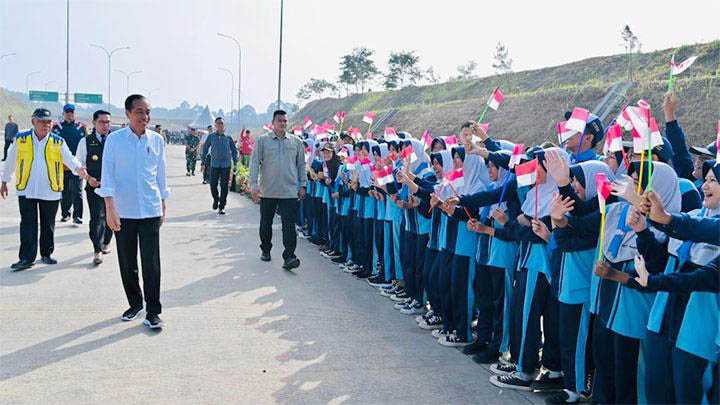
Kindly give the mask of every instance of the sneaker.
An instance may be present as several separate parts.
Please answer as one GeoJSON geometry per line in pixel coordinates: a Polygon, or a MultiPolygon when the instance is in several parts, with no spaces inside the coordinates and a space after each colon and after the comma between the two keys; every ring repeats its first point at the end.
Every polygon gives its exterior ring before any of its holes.
{"type": "Polygon", "coordinates": [[[514,364],[510,364],[499,362],[490,366],[490,371],[495,374],[498,375],[508,375],[515,372],[516,370],[516,365],[514,364]]]}
{"type": "Polygon", "coordinates": [[[431,309],[424,314],[417,317],[416,316],[416,320],[418,323],[422,321],[426,321],[435,315],[435,312],[431,309]]]}
{"type": "Polygon", "coordinates": [[[547,404],[553,405],[558,404],[563,404],[578,403],[582,400],[582,396],[574,392],[564,389],[564,390],[553,395],[546,397],[545,402],[547,404]]]}
{"type": "Polygon", "coordinates": [[[77,226],[79,226],[83,224],[82,219],[78,218],[74,218],[73,220],[73,224],[77,226]]]}
{"type": "Polygon", "coordinates": [[[212,209],[215,210],[217,210],[219,205],[219,201],[218,200],[214,200],[212,205],[212,209]]]}
{"type": "Polygon", "coordinates": [[[436,339],[438,339],[441,337],[448,335],[448,332],[443,330],[441,327],[440,329],[436,329],[431,332],[432,337],[436,339]]]}
{"type": "Polygon", "coordinates": [[[34,261],[26,260],[21,260],[11,265],[11,270],[14,271],[20,271],[25,270],[30,268],[34,265],[34,261]]]}
{"type": "Polygon", "coordinates": [[[63,222],[68,222],[70,218],[69,216],[62,216],[60,221],[63,222]]]}
{"type": "Polygon", "coordinates": [[[410,298],[404,290],[400,292],[395,294],[390,297],[391,300],[397,302],[402,302],[409,298],[410,298]]]}
{"type": "Polygon", "coordinates": [[[543,371],[531,384],[530,389],[534,392],[543,392],[558,391],[563,389],[564,387],[562,372],[556,371],[543,371]]]}
{"type": "Polygon", "coordinates": [[[383,276],[378,276],[376,277],[372,277],[368,279],[368,282],[370,286],[381,288],[384,286],[388,286],[392,285],[391,283],[386,280],[385,280],[383,276]]]}
{"type": "Polygon", "coordinates": [[[41,258],[41,262],[48,265],[54,265],[58,263],[57,260],[56,260],[49,256],[47,256],[41,258]]]}
{"type": "Polygon", "coordinates": [[[418,302],[414,300],[411,304],[410,306],[406,306],[406,307],[400,310],[401,313],[407,315],[412,315],[422,313],[423,305],[418,302]]]}
{"type": "Polygon", "coordinates": [[[468,355],[472,355],[485,351],[487,348],[487,343],[479,340],[477,340],[471,344],[467,346],[463,349],[463,354],[468,355]]]}
{"type": "Polygon", "coordinates": [[[291,270],[299,267],[300,265],[300,261],[297,257],[293,256],[293,257],[286,259],[282,267],[286,270],[291,270]]]}
{"type": "Polygon", "coordinates": [[[421,329],[428,330],[434,330],[441,329],[442,327],[442,319],[441,317],[437,315],[433,315],[432,317],[419,323],[418,325],[421,329]]]}
{"type": "Polygon", "coordinates": [[[359,279],[366,279],[372,276],[372,272],[370,271],[360,271],[353,274],[359,279]]]}
{"type": "Polygon", "coordinates": [[[438,343],[444,346],[449,347],[463,347],[472,344],[467,339],[463,339],[459,337],[454,333],[452,333],[438,339],[438,343]]]}
{"type": "Polygon", "coordinates": [[[342,268],[342,271],[345,273],[352,274],[358,271],[363,267],[353,264],[352,265],[342,268]]]}
{"type": "Polygon", "coordinates": [[[101,251],[103,254],[107,254],[111,253],[111,250],[107,244],[101,244],[101,251]]]}
{"type": "Polygon", "coordinates": [[[151,329],[161,329],[164,325],[163,321],[160,318],[157,314],[147,314],[146,318],[143,323],[144,323],[144,325],[151,329]]]}
{"type": "Polygon", "coordinates": [[[93,263],[95,266],[100,265],[103,261],[101,252],[97,252],[94,254],[93,263]]]}
{"type": "Polygon", "coordinates": [[[262,252],[260,258],[263,261],[267,262],[271,261],[271,256],[269,252],[262,252]]]}
{"type": "Polygon", "coordinates": [[[129,321],[133,320],[143,311],[143,307],[140,307],[136,308],[130,308],[123,313],[121,317],[121,320],[125,321],[129,321]]]}
{"type": "Polygon", "coordinates": [[[331,259],[332,262],[337,263],[344,263],[345,261],[345,259],[341,255],[331,259]]]}
{"type": "Polygon", "coordinates": [[[333,251],[328,254],[328,258],[332,260],[343,257],[341,256],[343,255],[339,252],[333,251]]]}
{"type": "Polygon", "coordinates": [[[381,296],[387,297],[389,298],[393,296],[394,294],[398,292],[397,288],[399,287],[391,285],[391,287],[389,288],[380,288],[379,292],[381,296]]]}
{"type": "Polygon", "coordinates": [[[526,391],[530,391],[531,379],[525,379],[524,375],[518,372],[513,372],[512,374],[504,375],[496,375],[490,377],[490,383],[496,386],[496,387],[514,389],[526,391]]]}
{"type": "Polygon", "coordinates": [[[473,357],[473,361],[478,364],[492,364],[498,362],[500,356],[500,352],[493,351],[488,349],[477,353],[473,357]]]}
{"type": "Polygon", "coordinates": [[[399,310],[411,305],[412,300],[411,298],[407,298],[407,299],[403,301],[397,302],[393,305],[394,309],[399,310]]]}
{"type": "Polygon", "coordinates": [[[188,172],[186,172],[186,176],[189,177],[190,175],[190,173],[188,172]]]}
{"type": "Polygon", "coordinates": [[[218,215],[226,215],[226,211],[225,213],[224,209],[221,208],[220,210],[219,208],[218,215]]]}

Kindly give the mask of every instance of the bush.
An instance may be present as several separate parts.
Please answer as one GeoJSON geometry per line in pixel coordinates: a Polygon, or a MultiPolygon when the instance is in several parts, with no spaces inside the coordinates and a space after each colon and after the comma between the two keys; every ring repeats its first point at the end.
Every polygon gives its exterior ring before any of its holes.
{"type": "Polygon", "coordinates": [[[241,164],[237,164],[235,175],[235,179],[236,185],[235,190],[240,193],[247,194],[250,192],[249,185],[249,168],[241,164]]]}

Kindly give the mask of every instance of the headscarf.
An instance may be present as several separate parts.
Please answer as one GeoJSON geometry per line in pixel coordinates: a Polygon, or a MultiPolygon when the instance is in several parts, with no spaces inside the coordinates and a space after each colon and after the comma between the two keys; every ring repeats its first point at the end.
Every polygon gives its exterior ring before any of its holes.
{"type": "MultiPolygon", "coordinates": [[[[487,164],[492,163],[497,169],[497,176],[496,180],[490,183],[487,188],[490,190],[500,189],[505,186],[505,182],[509,180],[510,173],[508,168],[511,155],[512,154],[505,150],[501,150],[496,152],[490,152],[488,155],[487,164]]],[[[505,207],[507,203],[502,203],[500,204],[496,203],[485,207],[481,210],[481,219],[486,219],[491,211],[499,207],[505,207]]],[[[488,179],[489,177],[489,168],[488,170],[488,179]]]]}
{"type": "MultiPolygon", "coordinates": [[[[433,154],[433,158],[438,159],[442,166],[443,177],[449,175],[454,169],[453,161],[451,152],[447,150],[444,150],[433,154]]],[[[435,193],[443,200],[447,199],[453,195],[452,191],[448,186],[443,186],[442,181],[438,181],[435,187],[435,193]]]]}
{"type": "Polygon", "coordinates": [[[595,160],[591,160],[572,165],[570,168],[570,174],[585,188],[585,201],[591,200],[597,196],[597,189],[595,179],[597,173],[604,173],[607,177],[609,181],[613,181],[615,178],[608,165],[600,161],[595,160]]]}
{"type": "Polygon", "coordinates": [[[497,140],[497,142],[502,150],[511,151],[514,149],[515,144],[511,142],[506,140],[500,139],[501,140],[497,140]]]}
{"type": "Polygon", "coordinates": [[[431,142],[430,151],[433,151],[435,147],[436,143],[440,143],[442,147],[443,151],[444,149],[448,149],[443,138],[442,140],[442,137],[435,137],[431,142]]]}
{"type": "MultiPolygon", "coordinates": [[[[535,206],[537,200],[538,209],[537,211],[539,219],[540,218],[550,215],[551,203],[554,193],[558,192],[558,188],[557,184],[551,175],[547,174],[544,184],[535,184],[527,193],[526,198],[522,206],[522,212],[532,218],[535,214],[535,206]]],[[[562,160],[569,162],[569,157],[567,153],[563,148],[554,147],[543,150],[534,151],[534,156],[538,158],[539,163],[544,167],[545,153],[552,151],[556,151],[562,160]]]]}
{"type": "Polygon", "coordinates": [[[424,143],[414,138],[409,141],[417,158],[417,160],[411,163],[410,168],[413,172],[419,166],[423,163],[425,163],[430,167],[430,159],[426,152],[425,153],[425,148],[424,143]]]}
{"type": "Polygon", "coordinates": [[[464,186],[457,192],[462,195],[471,195],[486,190],[491,183],[485,160],[481,156],[474,154],[470,154],[465,156],[463,169],[464,179],[464,186]]]}

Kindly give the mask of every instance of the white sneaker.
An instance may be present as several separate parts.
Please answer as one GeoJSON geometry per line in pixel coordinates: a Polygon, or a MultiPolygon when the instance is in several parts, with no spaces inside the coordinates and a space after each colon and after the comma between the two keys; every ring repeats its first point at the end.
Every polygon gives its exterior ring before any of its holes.
{"type": "Polygon", "coordinates": [[[455,333],[452,333],[438,338],[438,343],[444,346],[449,347],[461,347],[469,345],[471,342],[464,340],[459,339],[455,333]]]}
{"type": "Polygon", "coordinates": [[[433,330],[431,334],[433,338],[438,339],[442,336],[444,337],[445,336],[449,333],[447,332],[442,330],[442,328],[438,329],[433,330]]]}

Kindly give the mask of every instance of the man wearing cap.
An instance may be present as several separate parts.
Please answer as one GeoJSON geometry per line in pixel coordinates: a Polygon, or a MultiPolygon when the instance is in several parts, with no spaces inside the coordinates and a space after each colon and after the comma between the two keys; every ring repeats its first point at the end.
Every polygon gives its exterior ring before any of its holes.
{"type": "MultiPolygon", "coordinates": [[[[571,156],[571,163],[575,164],[591,160],[598,160],[599,158],[594,149],[597,144],[602,141],[604,134],[603,125],[599,118],[595,115],[591,113],[588,117],[586,124],[584,134],[576,133],[564,142],[562,146],[571,156]]],[[[572,112],[565,112],[565,120],[571,119],[572,112]]]]}
{"type": "Polygon", "coordinates": [[[86,189],[86,196],[90,212],[89,236],[94,248],[93,264],[98,265],[103,262],[102,254],[110,253],[108,246],[112,238],[112,230],[107,226],[106,221],[105,205],[103,199],[95,193],[95,189],[100,187],[103,154],[105,142],[110,132],[110,112],[99,110],[93,113],[93,123],[94,127],[91,133],[81,139],[78,145],[75,156],[86,168],[88,175],[86,189]]]}
{"type": "MultiPolygon", "coordinates": [[[[65,222],[69,220],[71,215],[70,210],[72,206],[73,209],[72,215],[74,224],[78,226],[82,224],[83,211],[82,190],[82,180],[66,168],[64,172],[64,188],[62,193],[61,210],[61,222],[65,222]]],[[[85,128],[82,124],[75,122],[75,108],[74,104],[66,104],[63,108],[63,115],[64,121],[55,125],[51,131],[63,139],[73,155],[76,153],[79,142],[85,135],[85,128]]]]}
{"type": "Polygon", "coordinates": [[[5,140],[4,146],[3,159],[1,160],[5,161],[7,157],[7,153],[10,146],[13,142],[18,132],[18,125],[14,122],[12,113],[8,117],[8,121],[5,126],[4,140],[5,140]]]}
{"type": "Polygon", "coordinates": [[[33,129],[18,133],[9,151],[6,163],[0,176],[0,195],[4,200],[8,195],[7,183],[15,173],[16,177],[15,185],[18,197],[21,218],[20,227],[20,240],[19,261],[10,266],[13,271],[24,270],[32,267],[37,256],[38,244],[38,217],[40,225],[39,244],[42,263],[50,265],[58,263],[51,256],[54,250],[54,235],[55,219],[64,186],[63,165],[83,177],[87,174],[81,163],[74,157],[64,139],[51,132],[52,120],[50,111],[41,107],[34,111],[32,118],[33,129]]]}

